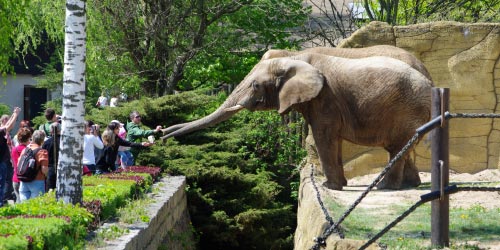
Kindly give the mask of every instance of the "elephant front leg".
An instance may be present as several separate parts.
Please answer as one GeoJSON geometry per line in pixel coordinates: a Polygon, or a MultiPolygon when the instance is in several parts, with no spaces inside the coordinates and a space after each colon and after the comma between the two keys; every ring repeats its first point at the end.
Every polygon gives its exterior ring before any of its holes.
{"type": "Polygon", "coordinates": [[[347,184],[347,181],[344,175],[344,172],[341,164],[342,160],[340,155],[338,155],[341,150],[339,143],[339,138],[335,136],[328,135],[328,133],[314,131],[313,127],[313,135],[315,142],[318,154],[323,171],[327,180],[323,185],[329,189],[338,190],[342,190],[343,186],[347,184]]]}

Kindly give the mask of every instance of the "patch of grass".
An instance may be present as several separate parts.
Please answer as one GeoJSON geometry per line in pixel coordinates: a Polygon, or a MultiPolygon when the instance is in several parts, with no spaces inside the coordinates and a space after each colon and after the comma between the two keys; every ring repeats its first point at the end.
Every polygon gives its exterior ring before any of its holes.
{"type": "MultiPolygon", "coordinates": [[[[469,208],[454,208],[450,209],[450,223],[449,227],[450,237],[450,249],[480,249],[477,245],[470,242],[478,242],[499,241],[500,229],[500,208],[490,209],[485,208],[479,205],[475,205],[469,208]]],[[[387,249],[402,249],[409,250],[432,249],[430,241],[431,235],[431,206],[429,202],[417,208],[413,213],[412,213],[390,230],[375,243],[387,249]]],[[[414,204],[407,204],[374,209],[357,208],[349,215],[341,225],[344,230],[345,238],[367,241],[414,204]]],[[[335,222],[348,208],[337,204],[330,200],[325,202],[335,222]]]]}
{"type": "MultiPolygon", "coordinates": [[[[115,221],[120,222],[114,224],[109,227],[96,231],[90,240],[86,242],[86,250],[93,250],[105,246],[105,240],[110,240],[115,239],[129,232],[129,230],[126,226],[126,224],[133,224],[139,222],[144,222],[148,223],[150,219],[147,212],[144,208],[149,206],[154,200],[150,197],[143,193],[142,193],[133,200],[127,200],[125,206],[118,209],[116,216],[110,219],[110,221],[115,221]]],[[[157,194],[160,192],[160,187],[164,187],[165,183],[156,183],[158,184],[150,187],[150,193],[157,194]]]]}
{"type": "Polygon", "coordinates": [[[147,214],[147,210],[143,209],[148,206],[154,201],[150,198],[141,198],[143,199],[134,200],[130,201],[123,207],[118,210],[118,220],[123,223],[132,224],[139,222],[148,222],[151,220],[147,214]]]}

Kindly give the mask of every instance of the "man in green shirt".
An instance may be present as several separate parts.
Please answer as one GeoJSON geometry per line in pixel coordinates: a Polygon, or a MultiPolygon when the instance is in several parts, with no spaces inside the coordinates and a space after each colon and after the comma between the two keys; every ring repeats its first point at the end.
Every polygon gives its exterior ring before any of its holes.
{"type": "MultiPolygon", "coordinates": [[[[140,143],[143,138],[147,138],[161,132],[162,126],[160,125],[156,126],[156,130],[145,130],[140,127],[141,121],[141,116],[138,111],[132,111],[129,117],[131,121],[126,124],[126,132],[127,130],[126,140],[132,142],[140,143]]],[[[135,160],[137,156],[137,151],[132,148],[131,151],[134,157],[135,160]]]]}
{"type": "Polygon", "coordinates": [[[57,115],[54,109],[50,108],[47,108],[45,111],[45,117],[47,120],[47,122],[41,125],[40,125],[38,130],[40,130],[44,131],[46,136],[45,139],[46,141],[51,135],[51,127],[50,129],[51,124],[58,121],[57,115]]]}

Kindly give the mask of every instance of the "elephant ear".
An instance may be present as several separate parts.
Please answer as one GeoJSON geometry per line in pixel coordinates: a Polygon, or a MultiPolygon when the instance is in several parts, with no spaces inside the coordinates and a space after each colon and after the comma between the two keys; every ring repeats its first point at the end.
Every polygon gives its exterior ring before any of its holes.
{"type": "Polygon", "coordinates": [[[284,74],[280,81],[279,92],[279,113],[282,114],[286,112],[292,105],[309,101],[317,96],[320,92],[324,84],[324,77],[318,69],[311,65],[303,61],[286,58],[282,60],[282,66],[281,71],[284,74]]]}

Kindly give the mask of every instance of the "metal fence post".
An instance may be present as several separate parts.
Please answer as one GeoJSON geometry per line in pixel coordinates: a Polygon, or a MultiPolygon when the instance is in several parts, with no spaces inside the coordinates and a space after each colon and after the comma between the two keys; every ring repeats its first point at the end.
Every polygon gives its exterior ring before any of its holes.
{"type": "Polygon", "coordinates": [[[432,88],[432,106],[431,115],[433,119],[438,116],[442,116],[441,122],[441,127],[437,127],[430,133],[431,139],[431,191],[437,191],[441,190],[442,195],[440,199],[433,200],[431,204],[431,244],[434,246],[445,247],[449,247],[449,195],[444,195],[444,188],[448,186],[449,182],[449,136],[448,123],[446,119],[444,119],[444,112],[449,110],[449,88],[432,88]]]}

